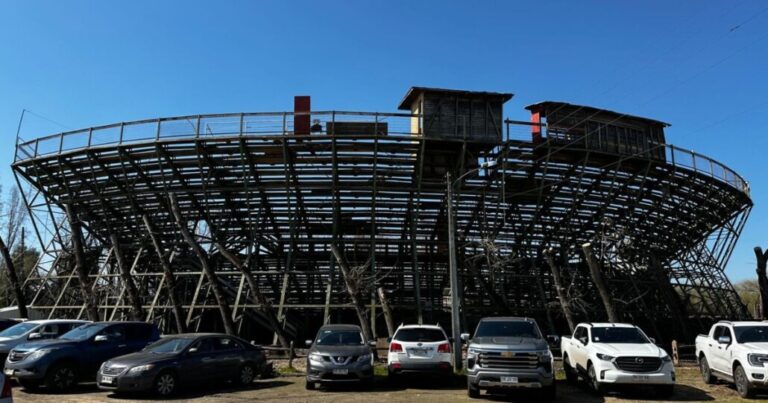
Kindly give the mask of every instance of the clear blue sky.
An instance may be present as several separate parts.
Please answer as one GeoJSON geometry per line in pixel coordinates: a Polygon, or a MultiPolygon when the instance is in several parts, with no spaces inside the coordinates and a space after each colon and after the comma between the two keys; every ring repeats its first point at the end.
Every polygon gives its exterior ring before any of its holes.
{"type": "MultiPolygon", "coordinates": [[[[291,110],[293,94],[312,94],[313,109],[393,111],[407,88],[414,85],[511,92],[517,94],[506,106],[506,116],[525,120],[524,105],[547,99],[589,104],[671,122],[666,138],[671,143],[703,153],[729,165],[751,182],[755,207],[726,273],[735,281],[754,276],[753,245],[768,246],[765,228],[768,217],[768,180],[764,173],[768,146],[768,3],[764,1],[537,2],[365,1],[213,1],[209,2],[133,1],[4,1],[0,2],[0,133],[7,146],[0,148],[0,181],[7,187],[11,185],[12,144],[23,107],[72,129],[129,120],[198,113],[291,110]]],[[[61,126],[28,114],[21,135],[27,139],[64,130],[61,126]]]]}

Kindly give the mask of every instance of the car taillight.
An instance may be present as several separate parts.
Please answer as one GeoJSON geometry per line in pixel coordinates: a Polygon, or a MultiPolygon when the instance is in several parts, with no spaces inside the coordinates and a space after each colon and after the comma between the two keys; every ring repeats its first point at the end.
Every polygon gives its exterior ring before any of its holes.
{"type": "Polygon", "coordinates": [[[401,352],[403,351],[402,346],[401,344],[394,342],[393,341],[390,345],[390,352],[401,352]]]}
{"type": "Polygon", "coordinates": [[[438,346],[437,352],[440,353],[450,353],[451,351],[450,344],[448,343],[443,343],[438,346]]]}
{"type": "Polygon", "coordinates": [[[4,382],[2,390],[2,393],[0,394],[0,398],[12,398],[12,389],[11,382],[10,378],[6,377],[4,377],[3,382],[4,382]]]}

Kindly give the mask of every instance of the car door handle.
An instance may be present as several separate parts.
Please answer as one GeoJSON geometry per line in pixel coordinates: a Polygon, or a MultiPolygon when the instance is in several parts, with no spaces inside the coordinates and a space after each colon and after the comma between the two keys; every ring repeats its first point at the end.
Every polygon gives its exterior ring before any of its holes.
{"type": "Polygon", "coordinates": [[[122,348],[127,346],[127,344],[122,344],[117,346],[120,348],[122,348]]]}

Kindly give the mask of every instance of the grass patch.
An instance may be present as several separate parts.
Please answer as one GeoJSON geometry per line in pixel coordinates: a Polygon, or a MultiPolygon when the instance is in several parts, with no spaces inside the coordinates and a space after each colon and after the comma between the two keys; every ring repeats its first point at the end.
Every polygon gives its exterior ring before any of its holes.
{"type": "Polygon", "coordinates": [[[380,377],[384,377],[388,376],[388,371],[386,366],[380,365],[374,365],[373,372],[374,370],[374,376],[380,377]]]}
{"type": "Polygon", "coordinates": [[[290,375],[303,374],[303,372],[293,367],[284,367],[277,369],[277,373],[281,375],[290,375]]]}

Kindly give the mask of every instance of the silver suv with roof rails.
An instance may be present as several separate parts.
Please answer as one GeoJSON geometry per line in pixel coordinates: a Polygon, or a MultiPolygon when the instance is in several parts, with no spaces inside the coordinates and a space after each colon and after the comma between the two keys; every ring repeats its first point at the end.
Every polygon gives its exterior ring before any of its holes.
{"type": "Polygon", "coordinates": [[[481,389],[497,389],[510,391],[518,389],[537,389],[542,391],[548,399],[556,396],[556,387],[553,366],[553,356],[548,345],[559,341],[558,336],[543,336],[535,320],[530,318],[512,317],[490,317],[481,319],[471,340],[468,333],[462,334],[462,340],[469,342],[467,353],[467,377],[468,397],[479,398],[481,389]]]}

